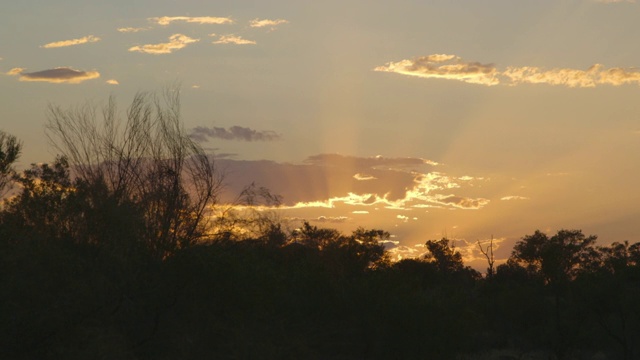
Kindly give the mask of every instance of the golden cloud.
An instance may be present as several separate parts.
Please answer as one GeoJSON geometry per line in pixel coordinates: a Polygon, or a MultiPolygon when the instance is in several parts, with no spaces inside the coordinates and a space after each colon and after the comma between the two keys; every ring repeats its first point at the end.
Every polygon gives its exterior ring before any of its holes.
{"type": "MultiPolygon", "coordinates": [[[[490,202],[474,193],[482,190],[474,188],[473,182],[482,180],[469,176],[455,177],[439,172],[432,171],[433,167],[427,160],[416,158],[355,157],[333,154],[323,154],[310,157],[301,165],[263,161],[251,162],[239,162],[232,160],[219,160],[219,165],[228,168],[234,175],[227,181],[240,184],[248,178],[267,187],[277,194],[282,196],[285,202],[279,206],[279,210],[312,209],[324,209],[351,207],[350,211],[370,211],[374,209],[391,209],[407,211],[420,208],[463,209],[480,209],[490,202]],[[360,178],[375,177],[373,181],[360,181],[353,174],[360,174],[360,178]],[[459,194],[457,189],[464,189],[464,194],[459,194]]],[[[222,201],[233,201],[233,196],[224,195],[222,201]]],[[[234,189],[230,189],[229,195],[236,193],[234,189]]],[[[243,190],[238,186],[237,191],[243,190]]]]}
{"type": "Polygon", "coordinates": [[[529,198],[528,197],[518,196],[513,195],[511,196],[505,196],[500,199],[500,200],[504,201],[515,200],[529,200],[529,198]]]}
{"type": "Polygon", "coordinates": [[[114,85],[119,85],[119,82],[117,80],[113,79],[110,79],[106,81],[107,84],[114,85]]]}
{"type": "Polygon", "coordinates": [[[538,84],[561,85],[569,87],[595,87],[597,82],[597,78],[601,65],[597,64],[586,70],[566,69],[561,69],[543,70],[537,67],[510,67],[502,74],[510,80],[510,85],[515,85],[523,83],[538,84]]]}
{"type": "Polygon", "coordinates": [[[149,30],[149,28],[141,28],[129,27],[126,27],[122,28],[117,28],[117,31],[125,33],[135,33],[137,32],[149,30]]]}
{"type": "Polygon", "coordinates": [[[101,40],[100,38],[92,35],[90,35],[77,39],[66,40],[49,43],[40,47],[45,48],[54,48],[65,47],[83,44],[88,43],[92,43],[97,42],[101,40]]]}
{"type": "Polygon", "coordinates": [[[17,75],[22,73],[25,69],[23,68],[13,68],[7,72],[6,75],[17,75]]]}
{"type": "Polygon", "coordinates": [[[173,34],[169,39],[168,43],[153,44],[149,44],[140,46],[136,46],[129,48],[129,51],[134,52],[135,51],[150,54],[168,54],[185,47],[189,44],[199,41],[199,39],[194,39],[182,34],[173,34]]]}
{"type": "Polygon", "coordinates": [[[453,55],[435,54],[417,58],[412,60],[403,60],[396,62],[390,62],[383,66],[376,67],[373,71],[391,72],[406,75],[427,78],[437,78],[462,81],[469,83],[491,86],[501,84],[513,86],[521,84],[543,84],[568,87],[573,88],[578,87],[583,88],[606,84],[616,86],[634,83],[640,85],[640,70],[633,68],[614,68],[606,69],[600,64],[595,64],[584,70],[568,68],[556,68],[548,70],[538,67],[529,66],[519,67],[508,67],[503,71],[499,71],[491,64],[483,64],[476,62],[463,62],[460,57],[453,55]]]}
{"type": "Polygon", "coordinates": [[[260,19],[256,18],[256,19],[250,21],[250,27],[257,28],[268,27],[272,27],[270,28],[275,29],[275,27],[279,25],[288,23],[288,21],[283,19],[277,19],[273,20],[269,19],[260,19]]]}
{"type": "Polygon", "coordinates": [[[442,195],[434,192],[461,187],[451,178],[440,173],[434,172],[433,173],[421,174],[416,176],[413,187],[406,190],[404,197],[397,199],[390,199],[388,193],[383,195],[372,193],[359,194],[350,192],[345,196],[334,197],[321,201],[298,202],[292,206],[281,206],[280,209],[320,208],[334,208],[339,204],[355,206],[381,206],[388,209],[406,210],[412,208],[442,207],[473,210],[478,210],[489,204],[490,200],[483,198],[473,198],[458,196],[452,194],[442,195]]]}
{"type": "Polygon", "coordinates": [[[19,75],[19,81],[39,81],[53,83],[62,83],[77,84],[82,82],[100,77],[100,74],[96,71],[81,71],[66,67],[60,67],[56,68],[30,73],[25,73],[23,68],[15,68],[9,71],[8,75],[19,75]]]}
{"type": "Polygon", "coordinates": [[[256,42],[251,40],[248,40],[236,35],[231,34],[229,35],[221,35],[219,39],[218,40],[213,42],[215,44],[226,44],[247,45],[256,44],[256,42]]]}
{"type": "Polygon", "coordinates": [[[173,22],[182,21],[190,23],[207,24],[231,24],[235,21],[227,17],[189,17],[183,16],[171,17],[165,16],[163,17],[158,17],[150,18],[149,20],[156,23],[160,25],[168,25],[173,22]]]}
{"type": "Polygon", "coordinates": [[[490,85],[496,85],[500,82],[497,77],[498,73],[493,64],[483,64],[476,62],[465,63],[458,57],[454,55],[438,54],[415,58],[411,60],[403,60],[396,62],[390,62],[382,66],[376,67],[373,71],[389,72],[424,78],[434,78],[456,80],[475,84],[490,85]]]}
{"type": "Polygon", "coordinates": [[[374,180],[377,178],[371,175],[357,173],[352,177],[355,179],[361,181],[374,180]]]}
{"type": "Polygon", "coordinates": [[[617,86],[625,84],[634,83],[640,84],[640,72],[636,69],[632,69],[613,68],[604,70],[599,73],[598,83],[603,84],[608,84],[612,85],[617,86]]]}

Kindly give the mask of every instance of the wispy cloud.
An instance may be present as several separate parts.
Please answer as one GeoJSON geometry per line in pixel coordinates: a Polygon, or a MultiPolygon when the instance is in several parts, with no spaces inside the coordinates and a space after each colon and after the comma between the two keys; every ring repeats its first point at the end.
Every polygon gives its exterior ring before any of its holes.
{"type": "Polygon", "coordinates": [[[49,43],[41,46],[43,48],[54,48],[65,47],[83,44],[88,43],[93,43],[97,42],[101,40],[100,38],[92,35],[89,35],[84,37],[76,39],[66,40],[54,42],[49,43]]]}
{"type": "Polygon", "coordinates": [[[453,80],[457,80],[470,83],[488,85],[496,85],[500,82],[497,77],[498,72],[493,64],[483,64],[476,62],[464,62],[458,57],[454,55],[438,54],[415,58],[411,60],[403,60],[396,62],[390,62],[382,66],[375,67],[374,71],[391,72],[406,75],[425,78],[436,78],[453,80]]]}
{"type": "Polygon", "coordinates": [[[432,197],[431,201],[439,204],[452,206],[456,208],[465,209],[479,209],[483,207],[488,204],[490,200],[483,198],[471,198],[452,195],[440,195],[438,194],[432,197]]]}
{"type": "Polygon", "coordinates": [[[232,35],[234,34],[230,34],[228,35],[221,35],[219,39],[213,42],[215,44],[226,44],[247,45],[251,45],[256,44],[256,42],[252,40],[245,39],[240,36],[232,35]]]}
{"type": "Polygon", "coordinates": [[[199,127],[194,128],[189,136],[193,139],[200,142],[206,142],[210,138],[226,140],[231,140],[246,141],[250,142],[255,141],[273,141],[278,140],[282,137],[274,131],[266,130],[259,131],[247,127],[233,126],[228,129],[220,127],[213,127],[211,128],[199,126],[199,127]]]}
{"type": "Polygon", "coordinates": [[[277,19],[273,20],[269,19],[261,19],[257,18],[250,21],[250,27],[257,28],[269,27],[272,31],[273,30],[279,25],[289,23],[289,21],[282,19],[277,19]]]}
{"type": "Polygon", "coordinates": [[[228,17],[193,17],[179,16],[171,17],[166,16],[162,17],[158,17],[150,18],[149,20],[160,25],[168,25],[175,21],[202,24],[230,24],[234,23],[234,20],[228,17]]]}
{"type": "Polygon", "coordinates": [[[17,75],[22,73],[25,69],[23,68],[13,68],[7,72],[6,75],[17,75]]]}
{"type": "Polygon", "coordinates": [[[510,80],[509,85],[515,85],[523,83],[557,85],[563,85],[569,87],[595,87],[598,82],[601,65],[594,65],[586,70],[569,69],[565,68],[546,70],[536,67],[510,67],[502,74],[510,80]]]}
{"type": "Polygon", "coordinates": [[[403,197],[396,199],[392,199],[388,193],[379,194],[375,193],[358,193],[350,192],[345,196],[338,196],[319,201],[299,202],[290,207],[281,207],[281,209],[320,208],[334,208],[339,205],[347,205],[363,207],[380,207],[388,209],[405,210],[425,208],[444,208],[455,209],[478,210],[489,204],[490,200],[483,198],[475,198],[458,196],[451,194],[441,194],[436,193],[450,187],[442,184],[443,177],[437,173],[424,174],[415,180],[412,188],[406,190],[403,197]]]}
{"type": "Polygon", "coordinates": [[[114,85],[119,85],[119,82],[117,80],[113,79],[110,79],[106,81],[107,84],[114,85]]]}
{"type": "Polygon", "coordinates": [[[117,31],[125,33],[134,33],[144,31],[151,29],[147,27],[124,27],[122,28],[117,28],[117,31]]]}
{"type": "Polygon", "coordinates": [[[374,180],[377,179],[373,176],[365,174],[356,173],[353,177],[355,179],[361,181],[374,180]]]}
{"type": "Polygon", "coordinates": [[[169,42],[165,43],[153,44],[149,44],[140,46],[136,46],[129,48],[129,51],[134,52],[138,52],[157,55],[160,54],[168,54],[185,47],[189,44],[199,41],[199,39],[194,39],[182,34],[174,34],[169,38],[169,42]]]}
{"type": "Polygon", "coordinates": [[[23,68],[14,68],[6,74],[19,76],[19,81],[37,81],[53,83],[60,83],[77,84],[87,80],[99,78],[100,74],[96,71],[83,71],[77,70],[67,67],[60,67],[56,68],[30,73],[25,73],[23,68]]]}
{"type": "Polygon", "coordinates": [[[529,198],[528,197],[520,196],[510,195],[512,196],[505,196],[500,199],[500,200],[504,201],[517,200],[529,200],[529,198]]]}
{"type": "Polygon", "coordinates": [[[382,66],[376,67],[373,71],[389,72],[424,78],[434,78],[463,81],[469,83],[491,86],[501,84],[512,86],[523,84],[542,84],[571,87],[594,87],[598,85],[610,85],[617,86],[627,84],[640,84],[640,70],[635,68],[605,68],[600,64],[595,64],[584,70],[568,68],[560,68],[546,69],[531,66],[517,67],[513,66],[507,67],[504,71],[500,71],[492,64],[483,64],[476,62],[464,62],[459,56],[442,54],[422,56],[412,60],[402,60],[398,62],[390,62],[382,66]]]}

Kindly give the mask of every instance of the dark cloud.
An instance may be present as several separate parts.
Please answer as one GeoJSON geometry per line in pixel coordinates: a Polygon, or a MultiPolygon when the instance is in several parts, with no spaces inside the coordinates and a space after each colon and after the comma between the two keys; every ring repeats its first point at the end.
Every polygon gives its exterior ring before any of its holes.
{"type": "Polygon", "coordinates": [[[273,141],[281,139],[280,135],[273,131],[266,130],[260,131],[245,127],[237,126],[233,126],[227,129],[220,127],[213,127],[211,128],[199,126],[199,127],[194,128],[189,136],[194,140],[200,142],[207,142],[209,138],[228,140],[246,141],[250,142],[255,141],[273,141]]]}
{"type": "MultiPolygon", "coordinates": [[[[270,189],[272,193],[283,196],[282,206],[292,208],[331,208],[344,205],[352,206],[354,211],[363,211],[369,208],[383,208],[404,210],[433,207],[455,209],[479,209],[490,203],[487,199],[480,197],[469,198],[450,193],[454,189],[461,189],[467,192],[471,189],[465,181],[437,172],[432,172],[433,165],[423,159],[409,158],[357,157],[323,154],[309,157],[303,164],[278,163],[273,161],[245,161],[216,158],[216,165],[225,170],[226,188],[233,194],[237,194],[243,187],[252,182],[259,183],[270,189]],[[355,173],[366,173],[376,180],[362,181],[352,175],[355,173]]],[[[316,214],[314,218],[325,214],[316,214]]]]}
{"type": "Polygon", "coordinates": [[[36,72],[27,73],[22,69],[14,69],[8,74],[13,75],[19,75],[20,81],[41,81],[53,83],[66,83],[75,84],[80,83],[86,80],[94,79],[100,77],[99,73],[95,71],[83,71],[77,70],[67,67],[60,67],[36,72]]]}
{"type": "MultiPolygon", "coordinates": [[[[419,169],[425,166],[434,166],[438,164],[432,161],[419,158],[413,158],[409,157],[403,158],[386,158],[381,156],[369,157],[362,157],[346,156],[338,154],[320,154],[306,158],[305,163],[316,165],[325,165],[349,167],[354,169],[363,171],[372,169],[383,170],[393,170],[412,171],[415,169],[419,169]]],[[[375,177],[371,174],[367,173],[368,177],[375,177]]]]}
{"type": "MultiPolygon", "coordinates": [[[[283,196],[285,205],[294,205],[299,202],[309,202],[328,199],[345,195],[352,192],[358,194],[387,194],[388,199],[397,199],[405,197],[406,189],[414,186],[415,175],[403,171],[367,170],[367,172],[376,177],[376,181],[360,181],[353,177],[354,171],[348,164],[340,161],[334,163],[328,162],[321,164],[305,163],[301,164],[281,163],[266,160],[258,161],[246,161],[227,159],[216,159],[216,165],[227,170],[226,178],[227,188],[233,193],[241,191],[243,186],[255,181],[268,187],[272,192],[283,196]]],[[[363,202],[367,204],[372,204],[377,200],[375,195],[364,197],[363,202]]]]}

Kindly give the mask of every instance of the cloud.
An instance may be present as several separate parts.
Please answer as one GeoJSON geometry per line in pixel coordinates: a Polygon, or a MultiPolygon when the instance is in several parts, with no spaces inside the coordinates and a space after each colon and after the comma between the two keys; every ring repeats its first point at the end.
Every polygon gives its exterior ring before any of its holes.
{"type": "Polygon", "coordinates": [[[529,198],[528,197],[518,196],[504,196],[506,197],[502,197],[500,200],[504,201],[517,200],[529,200],[529,198]]]}
{"type": "Polygon", "coordinates": [[[255,41],[242,38],[242,37],[231,34],[229,35],[221,35],[219,39],[218,40],[213,42],[213,44],[226,44],[247,45],[252,45],[257,43],[255,41]]]}
{"type": "Polygon", "coordinates": [[[256,28],[269,27],[273,30],[279,25],[289,23],[289,21],[282,19],[277,19],[273,20],[269,19],[261,19],[257,18],[250,21],[250,27],[256,28]]]}
{"type": "Polygon", "coordinates": [[[307,209],[327,209],[346,206],[354,207],[350,211],[369,211],[373,209],[390,209],[408,211],[421,208],[428,208],[478,210],[487,205],[490,201],[480,196],[461,196],[451,191],[462,188],[468,194],[473,188],[469,180],[463,181],[439,172],[432,171],[433,167],[423,159],[415,158],[354,157],[333,154],[323,154],[309,157],[303,164],[281,164],[269,161],[244,161],[218,160],[219,165],[228,169],[231,174],[228,178],[231,193],[241,191],[241,187],[233,188],[238,184],[244,184],[247,178],[264,185],[275,193],[283,196],[284,202],[280,210],[307,209]],[[361,181],[354,178],[353,173],[365,173],[375,177],[376,181],[361,181]]]}
{"type": "Polygon", "coordinates": [[[83,71],[77,70],[67,67],[60,67],[56,68],[30,73],[25,73],[23,68],[15,68],[6,73],[9,75],[19,75],[19,81],[40,81],[52,83],[62,83],[77,84],[87,80],[98,78],[101,75],[96,71],[83,71]]]}
{"type": "Polygon", "coordinates": [[[497,77],[498,72],[493,64],[483,64],[476,62],[462,62],[460,58],[454,55],[438,54],[419,57],[412,60],[402,60],[398,62],[390,62],[382,66],[376,67],[373,71],[390,72],[424,78],[437,78],[442,79],[457,80],[469,83],[487,85],[496,85],[500,82],[497,77]]]}
{"type": "Polygon", "coordinates": [[[138,32],[145,31],[149,30],[151,28],[141,27],[125,27],[121,28],[117,28],[117,31],[125,33],[134,33],[138,32]]]}
{"type": "Polygon", "coordinates": [[[114,85],[119,85],[119,82],[117,80],[113,79],[110,79],[106,81],[107,84],[114,85]]]}
{"type": "Polygon", "coordinates": [[[90,35],[77,39],[66,40],[49,43],[41,46],[43,48],[54,48],[65,47],[83,44],[88,43],[92,43],[97,42],[101,40],[100,38],[92,35],[90,35]]]}
{"type": "Polygon", "coordinates": [[[169,43],[149,44],[140,46],[136,46],[129,48],[129,51],[133,52],[135,51],[143,53],[152,54],[156,55],[159,54],[168,54],[185,47],[189,44],[199,41],[199,39],[194,39],[182,34],[175,34],[169,37],[169,43]]]}
{"type": "Polygon", "coordinates": [[[150,18],[149,20],[156,23],[160,25],[168,25],[173,22],[182,21],[190,23],[207,24],[231,24],[235,21],[227,17],[191,17],[181,16],[171,17],[166,16],[162,17],[158,17],[150,18]]]}
{"type": "Polygon", "coordinates": [[[344,216],[330,217],[332,216],[319,216],[319,217],[313,220],[313,221],[317,222],[326,223],[342,223],[346,222],[349,218],[344,216]]]}
{"type": "Polygon", "coordinates": [[[454,55],[436,54],[421,57],[411,60],[402,60],[398,62],[390,62],[382,66],[376,67],[373,71],[389,72],[424,78],[436,78],[461,81],[469,83],[491,86],[500,84],[514,86],[521,84],[543,84],[573,88],[586,88],[601,85],[609,85],[618,86],[626,84],[640,84],[640,70],[635,68],[612,68],[606,69],[600,64],[595,64],[584,70],[568,68],[561,68],[545,69],[533,66],[525,66],[521,67],[509,66],[504,71],[500,71],[492,64],[483,64],[476,62],[463,62],[460,57],[454,55]]]}
{"type": "Polygon", "coordinates": [[[7,72],[6,75],[17,75],[22,73],[25,69],[23,68],[13,68],[7,72]]]}
{"type": "Polygon", "coordinates": [[[365,174],[356,173],[353,177],[355,179],[361,181],[374,180],[377,179],[373,176],[365,174]]]}
{"type": "Polygon", "coordinates": [[[569,87],[595,87],[597,83],[597,78],[601,65],[596,64],[586,70],[568,69],[556,69],[546,70],[536,67],[510,67],[502,73],[510,80],[509,85],[515,85],[523,83],[538,84],[561,85],[569,87]]]}
{"type": "MultiPolygon", "coordinates": [[[[487,247],[493,244],[493,253],[495,254],[507,240],[504,236],[499,238],[488,238],[476,240],[475,242],[464,239],[451,240],[455,246],[456,251],[460,252],[465,263],[476,261],[480,261],[484,265],[486,262],[486,257],[480,250],[480,246],[486,251],[487,247]]],[[[502,262],[496,258],[496,262],[502,262]]]]}
{"type": "Polygon", "coordinates": [[[437,166],[438,163],[427,159],[407,157],[403,158],[387,158],[382,156],[368,157],[362,157],[346,156],[338,154],[319,154],[307,158],[305,162],[310,164],[319,165],[346,166],[364,170],[369,169],[385,169],[401,171],[411,171],[417,168],[437,166]]]}
{"type": "Polygon", "coordinates": [[[616,86],[625,84],[634,83],[640,84],[640,72],[636,69],[632,69],[612,68],[606,70],[600,71],[599,76],[599,83],[604,84],[608,84],[616,86]]]}
{"type": "Polygon", "coordinates": [[[433,202],[445,205],[449,205],[457,208],[464,209],[479,209],[483,207],[488,204],[490,200],[482,198],[470,198],[452,195],[435,195],[432,199],[433,202]]]}
{"type": "Polygon", "coordinates": [[[259,131],[247,127],[233,126],[227,129],[220,127],[215,127],[209,128],[200,126],[195,128],[194,128],[189,136],[193,139],[200,142],[207,142],[209,138],[213,138],[225,140],[231,140],[246,141],[250,142],[255,141],[273,141],[278,140],[282,137],[275,132],[267,130],[259,131]]]}
{"type": "Polygon", "coordinates": [[[418,258],[423,256],[428,252],[424,249],[418,249],[423,247],[421,246],[417,246],[411,247],[403,245],[400,245],[395,247],[387,249],[389,254],[392,259],[398,261],[407,258],[418,258]]]}

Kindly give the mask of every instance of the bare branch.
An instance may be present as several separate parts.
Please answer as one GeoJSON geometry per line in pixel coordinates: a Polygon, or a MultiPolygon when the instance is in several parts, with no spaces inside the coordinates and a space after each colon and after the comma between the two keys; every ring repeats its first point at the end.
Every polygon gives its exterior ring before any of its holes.
{"type": "Polygon", "coordinates": [[[48,112],[47,135],[56,149],[68,158],[77,179],[89,184],[105,184],[114,198],[121,202],[126,201],[136,203],[144,213],[147,245],[159,256],[163,257],[179,248],[191,245],[206,234],[208,208],[214,205],[222,183],[222,178],[215,170],[214,165],[201,147],[189,138],[181,123],[179,91],[169,88],[160,96],[147,93],[139,93],[135,95],[122,120],[113,96],[99,113],[91,104],[68,109],[50,105],[48,112]]]}
{"type": "Polygon", "coordinates": [[[487,278],[492,278],[494,274],[494,265],[495,261],[493,251],[493,236],[492,234],[489,246],[488,244],[485,250],[478,239],[477,243],[481,253],[486,257],[488,265],[487,274],[487,278]]]}

